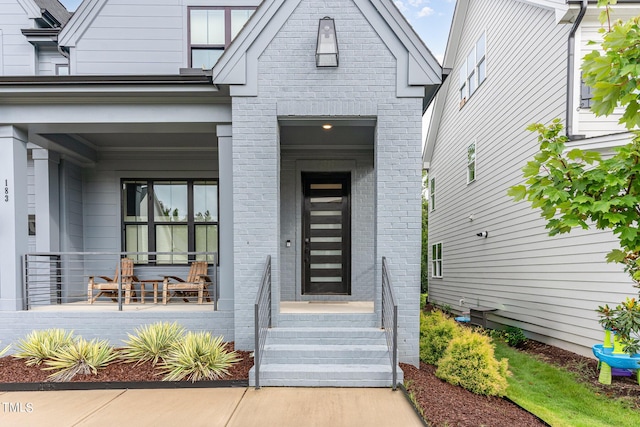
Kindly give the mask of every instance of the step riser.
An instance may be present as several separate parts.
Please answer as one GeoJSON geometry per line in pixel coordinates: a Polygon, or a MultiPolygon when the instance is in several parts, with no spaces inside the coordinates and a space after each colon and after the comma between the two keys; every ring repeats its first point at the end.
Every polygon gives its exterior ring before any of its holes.
{"type": "Polygon", "coordinates": [[[277,353],[269,352],[264,355],[263,363],[268,364],[329,364],[329,363],[342,365],[346,364],[351,365],[365,364],[369,365],[378,364],[389,363],[389,356],[385,354],[373,356],[351,355],[344,355],[338,356],[329,354],[321,355],[311,353],[302,355],[298,354],[282,353],[277,353]]]}
{"type": "Polygon", "coordinates": [[[354,315],[310,315],[306,314],[302,315],[293,314],[289,315],[280,314],[276,323],[278,327],[314,328],[323,327],[343,327],[347,325],[354,327],[370,328],[378,326],[379,322],[374,314],[354,315]]]}
{"type": "MultiPolygon", "coordinates": [[[[359,372],[294,372],[284,370],[280,371],[261,371],[261,386],[297,386],[320,387],[388,387],[392,386],[392,376],[390,372],[363,373],[359,372]]],[[[252,368],[249,377],[249,386],[255,386],[255,373],[252,368]]],[[[403,383],[403,372],[398,368],[398,376],[397,383],[403,383]]]]}

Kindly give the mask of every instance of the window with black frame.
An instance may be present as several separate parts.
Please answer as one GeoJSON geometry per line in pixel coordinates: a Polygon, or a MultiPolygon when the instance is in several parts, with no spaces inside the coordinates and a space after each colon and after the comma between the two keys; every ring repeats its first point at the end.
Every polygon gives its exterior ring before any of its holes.
{"type": "MultiPolygon", "coordinates": [[[[186,252],[218,252],[218,183],[214,180],[183,179],[165,180],[123,180],[122,204],[123,208],[123,248],[127,252],[139,254],[131,256],[139,263],[162,264],[187,264],[190,260],[186,252]],[[148,252],[159,252],[154,256],[149,256],[148,252]]],[[[213,261],[213,255],[199,254],[193,259],[213,261]]]]}
{"type": "Polygon", "coordinates": [[[210,69],[214,66],[224,51],[230,44],[255,11],[255,7],[214,7],[192,6],[189,10],[189,28],[190,66],[194,68],[210,69]]]}

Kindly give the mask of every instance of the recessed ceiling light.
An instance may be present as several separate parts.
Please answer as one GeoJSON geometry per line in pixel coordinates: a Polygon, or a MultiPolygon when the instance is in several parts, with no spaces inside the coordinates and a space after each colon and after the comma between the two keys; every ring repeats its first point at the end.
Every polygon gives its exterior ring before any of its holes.
{"type": "Polygon", "coordinates": [[[322,127],[324,130],[328,130],[332,129],[333,125],[328,123],[327,124],[323,124],[322,127]]]}

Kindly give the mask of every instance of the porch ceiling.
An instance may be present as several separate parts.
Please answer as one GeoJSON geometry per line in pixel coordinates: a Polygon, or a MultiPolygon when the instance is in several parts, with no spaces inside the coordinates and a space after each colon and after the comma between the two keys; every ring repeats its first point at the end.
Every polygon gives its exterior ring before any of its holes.
{"type": "Polygon", "coordinates": [[[305,150],[314,149],[349,150],[372,150],[374,145],[375,129],[375,119],[368,119],[312,118],[314,119],[280,119],[280,141],[281,149],[286,150],[301,149],[305,150]],[[333,128],[326,130],[321,127],[325,124],[331,124],[333,128]]]}

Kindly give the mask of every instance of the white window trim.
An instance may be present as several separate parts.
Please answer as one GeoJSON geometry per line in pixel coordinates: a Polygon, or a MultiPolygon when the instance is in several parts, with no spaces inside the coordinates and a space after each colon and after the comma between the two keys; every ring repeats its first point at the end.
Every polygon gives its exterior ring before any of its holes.
{"type": "MultiPolygon", "coordinates": [[[[431,278],[443,278],[443,242],[439,242],[431,245],[431,249],[430,253],[431,257],[431,278]],[[440,245],[440,258],[433,259],[434,247],[440,245]],[[439,275],[436,274],[436,266],[439,261],[439,275]]],[[[437,248],[436,251],[437,254],[437,248]]]]}
{"type": "Polygon", "coordinates": [[[435,200],[436,194],[437,193],[431,189],[436,186],[436,177],[434,176],[430,176],[429,179],[428,191],[429,197],[429,211],[432,212],[435,210],[436,206],[435,200]],[[433,187],[432,185],[433,182],[433,187]]]}
{"type": "Polygon", "coordinates": [[[459,108],[462,108],[469,100],[487,78],[487,44],[486,31],[485,29],[476,40],[473,46],[464,57],[464,63],[460,66],[459,73],[459,83],[458,90],[460,98],[460,103],[459,108]],[[477,47],[479,43],[484,37],[484,53],[479,59],[477,53],[477,47]],[[479,80],[479,65],[483,62],[484,64],[484,70],[485,72],[483,80],[479,80]],[[472,70],[468,70],[468,58],[473,54],[474,58],[474,65],[472,70]],[[470,78],[473,78],[475,84],[473,92],[470,92],[471,84],[470,78]]]}
{"type": "Polygon", "coordinates": [[[476,181],[477,177],[477,140],[474,139],[467,147],[466,151],[467,159],[466,173],[467,177],[467,185],[468,185],[476,181]],[[473,161],[469,161],[469,149],[472,144],[474,147],[474,156],[473,161]],[[472,163],[474,170],[474,175],[473,179],[470,179],[470,167],[472,163]]]}

